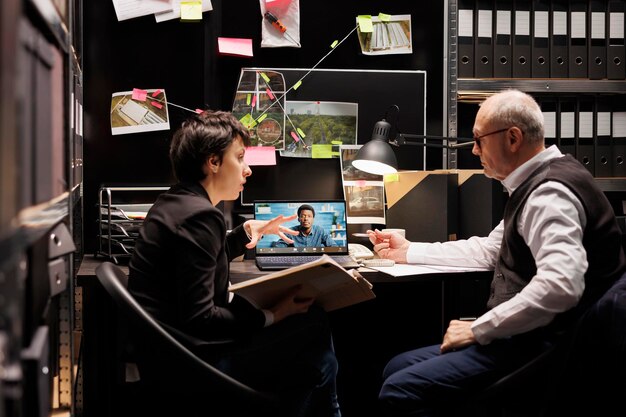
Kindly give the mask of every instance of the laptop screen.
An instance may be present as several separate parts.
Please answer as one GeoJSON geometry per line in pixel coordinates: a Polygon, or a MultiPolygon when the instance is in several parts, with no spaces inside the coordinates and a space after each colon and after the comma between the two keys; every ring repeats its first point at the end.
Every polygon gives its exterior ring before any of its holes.
{"type": "Polygon", "coordinates": [[[347,242],[346,205],[344,200],[332,200],[322,201],[254,201],[254,218],[261,220],[270,220],[279,215],[290,216],[295,214],[299,216],[295,220],[282,224],[299,232],[299,235],[288,235],[295,243],[289,244],[277,235],[265,235],[256,245],[256,255],[315,254],[348,254],[347,242]]]}

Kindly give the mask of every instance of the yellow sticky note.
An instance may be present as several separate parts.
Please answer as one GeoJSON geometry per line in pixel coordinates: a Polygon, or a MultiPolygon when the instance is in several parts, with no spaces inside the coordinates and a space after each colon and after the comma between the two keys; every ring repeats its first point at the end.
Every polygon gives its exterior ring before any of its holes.
{"type": "Polygon", "coordinates": [[[259,123],[263,121],[267,116],[266,112],[265,114],[263,114],[257,119],[257,123],[259,123]]]}
{"type": "Polygon", "coordinates": [[[297,129],[296,129],[301,138],[305,138],[306,136],[304,132],[298,127],[297,129]]]}
{"type": "Polygon", "coordinates": [[[250,113],[248,113],[240,119],[241,123],[247,128],[249,129],[254,127],[257,123],[254,119],[250,113]]]}
{"type": "Polygon", "coordinates": [[[391,18],[391,15],[382,13],[379,13],[378,17],[381,22],[389,22],[391,18]]]}
{"type": "Polygon", "coordinates": [[[397,182],[399,181],[399,177],[398,173],[392,173],[390,174],[385,174],[383,177],[383,181],[386,182],[397,182]]]}
{"type": "Polygon", "coordinates": [[[372,22],[371,15],[359,15],[358,18],[358,22],[360,29],[361,33],[372,33],[373,31],[373,26],[372,22]]]}
{"type": "Polygon", "coordinates": [[[202,1],[181,1],[180,6],[181,20],[202,20],[202,1]]]}
{"type": "Polygon", "coordinates": [[[300,80],[294,84],[292,88],[295,90],[297,90],[302,83],[302,81],[300,80]]]}
{"type": "Polygon", "coordinates": [[[331,152],[331,156],[334,157],[338,157],[340,156],[340,152],[336,151],[338,152],[331,152]]]}
{"type": "Polygon", "coordinates": [[[261,77],[265,80],[265,82],[269,83],[270,81],[269,77],[263,72],[260,72],[261,77]]]}
{"type": "Polygon", "coordinates": [[[335,40],[331,45],[331,49],[333,49],[337,46],[338,42],[338,40],[335,40]]]}
{"type": "Polygon", "coordinates": [[[249,105],[251,104],[251,94],[247,94],[246,99],[246,104],[249,105]]]}
{"type": "Polygon", "coordinates": [[[330,142],[332,143],[330,144],[335,145],[341,145],[344,143],[341,141],[335,140],[330,142]]]}
{"type": "Polygon", "coordinates": [[[329,159],[333,157],[332,145],[330,144],[313,144],[312,147],[312,158],[315,159],[329,159]]]}

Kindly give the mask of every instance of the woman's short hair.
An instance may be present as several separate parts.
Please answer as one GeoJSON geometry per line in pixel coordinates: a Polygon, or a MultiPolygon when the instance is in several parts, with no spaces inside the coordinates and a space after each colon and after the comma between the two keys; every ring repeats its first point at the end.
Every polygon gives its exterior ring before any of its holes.
{"type": "Polygon", "coordinates": [[[191,117],[182,123],[181,127],[176,131],[171,141],[169,155],[175,177],[180,182],[195,182],[204,179],[207,175],[203,169],[208,157],[214,157],[221,162],[225,151],[237,136],[243,140],[245,146],[249,146],[250,142],[248,130],[244,126],[232,113],[224,111],[213,111],[207,110],[200,114],[191,117]]]}

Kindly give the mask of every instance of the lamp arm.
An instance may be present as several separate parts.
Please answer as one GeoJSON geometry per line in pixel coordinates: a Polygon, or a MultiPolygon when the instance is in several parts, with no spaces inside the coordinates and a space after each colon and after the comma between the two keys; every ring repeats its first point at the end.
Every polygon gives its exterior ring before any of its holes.
{"type": "Polygon", "coordinates": [[[397,146],[406,145],[404,144],[410,145],[439,148],[444,148],[455,149],[460,148],[473,147],[475,141],[471,138],[460,138],[431,135],[423,135],[399,133],[397,138],[392,143],[397,146]],[[461,143],[443,144],[434,144],[421,141],[411,141],[414,139],[438,140],[447,141],[453,140],[461,143]]]}

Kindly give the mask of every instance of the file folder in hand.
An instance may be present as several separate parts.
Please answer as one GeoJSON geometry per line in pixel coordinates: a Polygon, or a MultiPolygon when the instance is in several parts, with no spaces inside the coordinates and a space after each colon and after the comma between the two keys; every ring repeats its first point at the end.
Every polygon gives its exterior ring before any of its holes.
{"type": "Polygon", "coordinates": [[[567,17],[568,11],[568,2],[565,0],[553,0],[552,4],[551,21],[552,30],[550,42],[550,76],[553,78],[568,78],[568,21],[567,17]]]}
{"type": "Polygon", "coordinates": [[[530,26],[530,16],[531,0],[515,0],[514,26],[513,43],[512,54],[513,52],[512,74],[514,78],[531,78],[531,49],[530,26]]]}
{"type": "Polygon", "coordinates": [[[569,78],[588,78],[587,65],[588,54],[587,43],[587,32],[586,28],[587,22],[587,12],[588,0],[570,0],[569,25],[570,31],[570,35],[568,39],[569,43],[569,78]]]}
{"type": "Polygon", "coordinates": [[[476,78],[493,78],[493,64],[492,60],[493,56],[493,2],[489,0],[476,0],[476,11],[477,15],[476,24],[475,58],[474,74],[476,78]]]}
{"type": "Polygon", "coordinates": [[[511,63],[512,59],[512,14],[513,0],[495,0],[496,12],[495,37],[493,62],[494,68],[494,78],[511,78],[512,74],[512,67],[511,63]]]}
{"type": "Polygon", "coordinates": [[[609,22],[608,33],[609,31],[609,42],[607,50],[607,78],[620,80],[626,78],[625,64],[626,66],[625,57],[624,28],[625,5],[623,1],[610,1],[608,6],[609,22]]]}
{"type": "Polygon", "coordinates": [[[588,78],[593,79],[605,79],[607,76],[607,45],[606,16],[607,0],[589,0],[589,9],[588,20],[589,24],[588,57],[588,78]]]}
{"type": "Polygon", "coordinates": [[[458,7],[459,7],[458,16],[458,78],[474,78],[474,38],[473,34],[474,24],[474,0],[459,0],[458,7]]]}
{"type": "Polygon", "coordinates": [[[595,148],[594,152],[595,160],[595,169],[596,177],[610,177],[612,173],[611,131],[611,105],[604,99],[596,98],[595,115],[594,131],[595,141],[595,148]]]}
{"type": "Polygon", "coordinates": [[[578,103],[577,138],[577,146],[576,153],[578,161],[595,177],[595,166],[593,128],[593,111],[594,103],[592,99],[580,99],[578,103]]]}
{"type": "Polygon", "coordinates": [[[550,27],[549,23],[550,19],[550,0],[533,0],[532,23],[532,68],[531,73],[533,78],[550,78],[550,51],[549,44],[550,27]]]}
{"type": "Polygon", "coordinates": [[[576,99],[570,98],[564,98],[559,100],[559,129],[558,146],[562,153],[571,155],[576,158],[576,116],[577,104],[576,99]]]}

